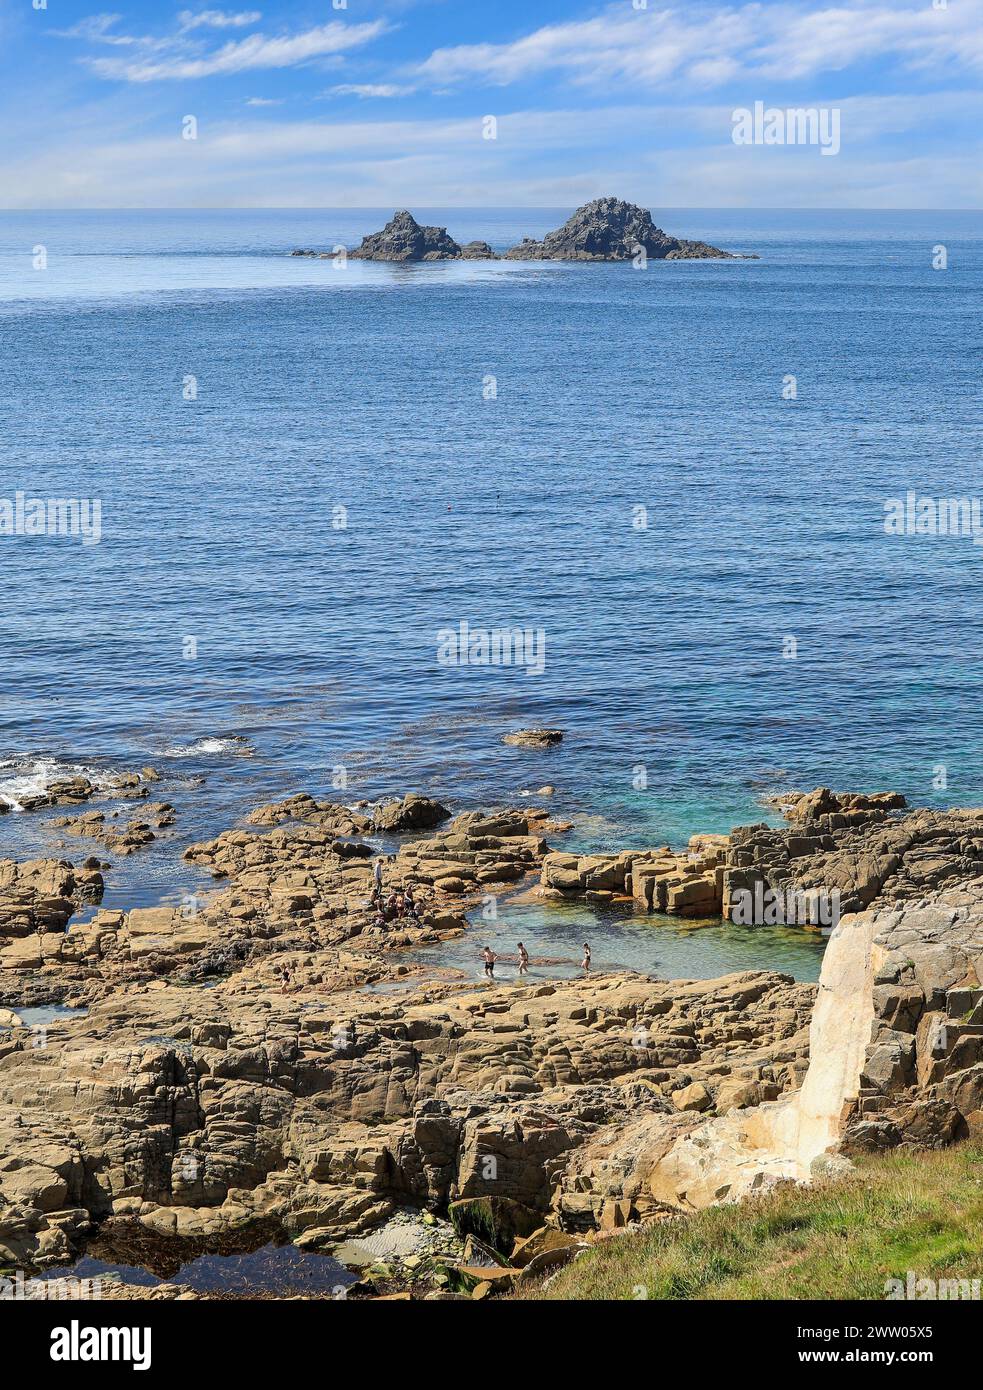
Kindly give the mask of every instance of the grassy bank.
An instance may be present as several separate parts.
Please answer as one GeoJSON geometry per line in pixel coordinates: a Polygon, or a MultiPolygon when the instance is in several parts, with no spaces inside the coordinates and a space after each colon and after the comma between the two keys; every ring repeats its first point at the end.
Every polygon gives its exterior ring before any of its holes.
{"type": "Polygon", "coordinates": [[[516,1297],[554,1300],[705,1299],[884,1299],[886,1278],[905,1278],[909,1269],[921,1278],[983,1278],[983,1144],[972,1141],[938,1153],[901,1153],[860,1160],[856,1175],[808,1189],[787,1189],[738,1205],[713,1208],[673,1222],[604,1242],[562,1270],[546,1285],[521,1287],[516,1297]]]}

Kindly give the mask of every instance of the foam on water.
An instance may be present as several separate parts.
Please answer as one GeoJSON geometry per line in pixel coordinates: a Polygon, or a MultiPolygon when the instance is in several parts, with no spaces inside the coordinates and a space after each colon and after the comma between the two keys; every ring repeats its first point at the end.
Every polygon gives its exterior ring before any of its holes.
{"type": "Polygon", "coordinates": [[[249,741],[241,735],[204,737],[186,745],[175,745],[166,747],[160,755],[165,757],[180,758],[204,756],[215,756],[230,752],[241,755],[249,751],[249,741]]]}
{"type": "Polygon", "coordinates": [[[22,800],[41,794],[51,783],[76,777],[85,777],[98,789],[108,789],[117,772],[81,763],[65,762],[53,757],[43,755],[32,758],[0,758],[0,802],[6,802],[13,811],[22,811],[22,800]]]}

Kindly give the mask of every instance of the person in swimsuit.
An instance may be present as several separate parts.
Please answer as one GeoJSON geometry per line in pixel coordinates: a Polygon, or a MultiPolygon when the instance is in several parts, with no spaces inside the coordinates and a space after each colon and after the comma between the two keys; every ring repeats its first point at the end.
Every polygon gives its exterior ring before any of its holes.
{"type": "Polygon", "coordinates": [[[591,950],[589,945],[586,941],[583,945],[584,956],[580,967],[589,973],[591,966],[591,950]]]}
{"type": "Polygon", "coordinates": [[[527,972],[529,963],[529,957],[527,951],[522,942],[518,942],[518,972],[521,976],[527,972]]]}
{"type": "Polygon", "coordinates": [[[484,974],[486,978],[494,978],[494,968],[497,957],[490,947],[485,946],[482,951],[482,957],[484,964],[484,974]]]}

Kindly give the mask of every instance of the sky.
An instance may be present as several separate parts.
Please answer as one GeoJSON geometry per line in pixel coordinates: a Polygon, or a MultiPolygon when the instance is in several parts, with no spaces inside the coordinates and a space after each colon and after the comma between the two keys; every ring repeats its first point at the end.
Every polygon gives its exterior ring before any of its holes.
{"type": "Polygon", "coordinates": [[[751,4],[652,0],[319,0],[267,0],[217,7],[163,0],[123,0],[103,11],[87,0],[0,0],[0,208],[211,207],[568,207],[608,193],[654,207],[983,208],[983,0],[767,0],[751,4]],[[811,107],[838,115],[839,151],[825,153],[819,144],[734,143],[735,111],[811,107]]]}

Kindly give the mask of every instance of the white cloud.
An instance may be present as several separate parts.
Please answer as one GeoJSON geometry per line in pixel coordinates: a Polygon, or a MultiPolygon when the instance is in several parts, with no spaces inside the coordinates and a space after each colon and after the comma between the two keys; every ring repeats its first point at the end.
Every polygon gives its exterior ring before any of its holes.
{"type": "MultiPolygon", "coordinates": [[[[616,194],[651,206],[962,207],[982,205],[983,177],[971,136],[983,118],[983,93],[953,93],[942,103],[935,97],[856,98],[843,103],[843,150],[829,160],[810,147],[736,147],[732,142],[729,106],[625,106],[597,111],[521,111],[500,115],[498,141],[483,141],[480,118],[269,122],[253,119],[210,126],[206,137],[190,145],[175,135],[133,140],[100,141],[97,127],[78,131],[70,143],[0,163],[0,188],[8,207],[298,206],[377,207],[572,205],[603,194],[616,194]],[[950,138],[955,112],[968,116],[971,129],[960,144],[950,138]],[[889,154],[878,141],[885,134],[895,139],[889,154]],[[639,131],[648,136],[639,154],[639,131]]],[[[683,235],[689,230],[667,218],[661,224],[683,235]]]]}
{"type": "Polygon", "coordinates": [[[252,107],[269,107],[282,104],[282,99],[275,99],[255,97],[251,97],[246,100],[246,105],[252,107]]]}
{"type": "Polygon", "coordinates": [[[621,2],[594,18],[545,26],[513,42],[464,45],[437,49],[414,72],[439,86],[478,81],[491,85],[506,85],[553,71],[577,82],[600,86],[611,82],[658,83],[680,78],[709,87],[750,74],[780,80],[839,70],[864,60],[895,58],[908,67],[959,66],[983,70],[983,0],[955,0],[945,9],[934,9],[930,0],[902,0],[887,7],[868,0],[843,0],[842,5],[824,6],[802,0],[798,4],[710,6],[696,2],[684,10],[656,9],[633,10],[621,2]]]}
{"type": "Polygon", "coordinates": [[[81,20],[70,29],[51,31],[56,37],[79,39],[95,43],[104,43],[110,45],[129,46],[146,42],[142,38],[126,35],[121,35],[111,32],[119,22],[121,18],[120,14],[102,13],[81,20]]]}
{"type": "Polygon", "coordinates": [[[195,79],[250,70],[283,68],[338,54],[366,44],[387,30],[386,21],[376,21],[350,25],[336,21],[293,35],[274,37],[258,34],[236,41],[231,41],[213,52],[198,57],[179,52],[153,60],[130,61],[126,59],[102,58],[91,60],[91,67],[99,76],[137,83],[165,80],[195,79]]]}
{"type": "Polygon", "coordinates": [[[247,27],[262,20],[262,13],[258,11],[232,12],[217,10],[207,10],[196,12],[185,10],[178,14],[178,23],[182,30],[190,30],[203,27],[224,28],[234,28],[247,27]]]}
{"type": "Polygon", "coordinates": [[[331,88],[328,94],[335,96],[356,96],[362,98],[391,98],[412,93],[416,88],[407,85],[389,84],[366,84],[340,84],[331,88]]]}

